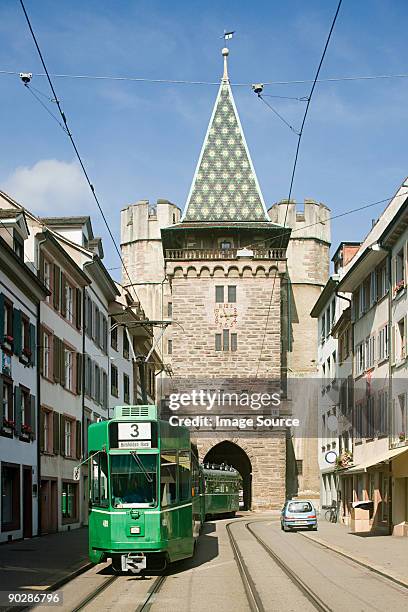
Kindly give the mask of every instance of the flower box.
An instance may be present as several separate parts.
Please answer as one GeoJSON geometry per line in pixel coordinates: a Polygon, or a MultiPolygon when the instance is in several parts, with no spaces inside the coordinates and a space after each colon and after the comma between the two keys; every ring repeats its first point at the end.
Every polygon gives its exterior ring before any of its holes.
{"type": "Polygon", "coordinates": [[[23,434],[30,434],[32,433],[32,429],[31,425],[23,424],[21,428],[23,434]]]}
{"type": "Polygon", "coordinates": [[[406,441],[405,440],[406,436],[405,432],[400,432],[398,436],[400,442],[406,441]]]}
{"type": "Polygon", "coordinates": [[[15,422],[4,417],[3,418],[2,432],[11,436],[13,435],[15,428],[15,422]]]}
{"type": "Polygon", "coordinates": [[[4,348],[10,351],[12,350],[13,343],[14,339],[13,336],[9,335],[5,335],[3,339],[3,343],[2,343],[4,348]]]}
{"type": "Polygon", "coordinates": [[[350,467],[353,463],[353,459],[352,454],[350,451],[345,451],[339,455],[336,460],[336,467],[341,469],[342,468],[346,468],[350,467]]]}
{"type": "Polygon", "coordinates": [[[405,287],[405,283],[404,280],[401,280],[395,285],[394,290],[394,296],[401,292],[405,287]]]}
{"type": "Polygon", "coordinates": [[[24,352],[22,352],[20,357],[20,361],[25,365],[29,364],[30,362],[30,357],[24,352]]]}

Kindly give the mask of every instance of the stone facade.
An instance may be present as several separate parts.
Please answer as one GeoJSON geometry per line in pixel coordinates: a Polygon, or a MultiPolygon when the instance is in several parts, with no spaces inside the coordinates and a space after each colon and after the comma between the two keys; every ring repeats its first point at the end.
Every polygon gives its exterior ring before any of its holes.
{"type": "Polygon", "coordinates": [[[252,377],[258,366],[260,347],[263,341],[262,358],[259,363],[258,376],[279,379],[280,373],[281,332],[280,326],[281,276],[285,271],[286,261],[268,262],[260,264],[253,261],[239,262],[167,262],[167,273],[171,282],[174,321],[181,321],[182,328],[175,326],[173,330],[173,352],[171,361],[174,375],[178,377],[200,377],[204,376],[219,377],[252,377]],[[229,323],[231,332],[237,333],[237,351],[215,351],[215,334],[221,332],[226,323],[222,320],[217,321],[217,306],[215,300],[216,286],[236,286],[236,322],[229,323]],[[272,286],[274,286],[273,297],[269,308],[272,286]]]}

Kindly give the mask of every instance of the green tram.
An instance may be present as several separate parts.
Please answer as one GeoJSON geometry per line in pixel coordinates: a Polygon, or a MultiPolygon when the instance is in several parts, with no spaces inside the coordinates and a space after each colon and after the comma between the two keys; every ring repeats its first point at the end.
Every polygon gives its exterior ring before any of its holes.
{"type": "Polygon", "coordinates": [[[153,570],[163,570],[168,563],[193,556],[200,529],[206,517],[224,514],[234,515],[239,508],[240,474],[227,466],[200,466],[197,454],[191,443],[189,429],[179,426],[172,426],[166,421],[158,420],[156,406],[116,406],[114,419],[91,424],[88,431],[89,464],[89,557],[95,564],[111,557],[114,572],[153,570]]]}

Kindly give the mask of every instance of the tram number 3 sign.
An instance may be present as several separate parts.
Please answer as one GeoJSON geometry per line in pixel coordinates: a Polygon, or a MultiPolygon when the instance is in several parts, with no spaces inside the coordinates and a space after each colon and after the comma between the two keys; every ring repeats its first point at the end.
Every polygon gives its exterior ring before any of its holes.
{"type": "Polygon", "coordinates": [[[138,423],[118,423],[118,448],[127,449],[132,449],[151,448],[151,423],[136,422],[138,423]]]}

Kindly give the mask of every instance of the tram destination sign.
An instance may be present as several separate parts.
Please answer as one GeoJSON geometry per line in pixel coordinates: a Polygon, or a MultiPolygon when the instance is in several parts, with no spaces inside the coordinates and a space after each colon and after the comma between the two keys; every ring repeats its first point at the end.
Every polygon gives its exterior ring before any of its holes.
{"type": "Polygon", "coordinates": [[[144,449],[157,448],[157,423],[153,422],[129,421],[124,422],[111,422],[109,429],[109,440],[110,448],[114,448],[126,450],[144,449]]]}
{"type": "Polygon", "coordinates": [[[152,444],[151,443],[152,438],[151,431],[151,422],[127,422],[125,423],[118,423],[118,448],[124,449],[151,448],[152,444]]]}

